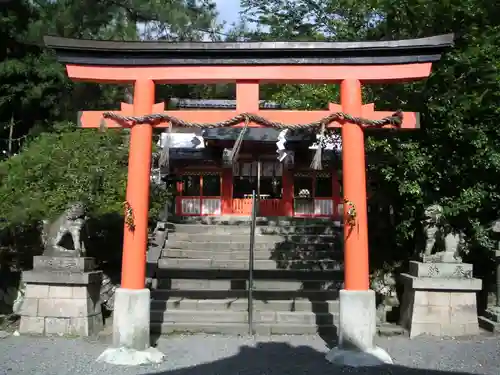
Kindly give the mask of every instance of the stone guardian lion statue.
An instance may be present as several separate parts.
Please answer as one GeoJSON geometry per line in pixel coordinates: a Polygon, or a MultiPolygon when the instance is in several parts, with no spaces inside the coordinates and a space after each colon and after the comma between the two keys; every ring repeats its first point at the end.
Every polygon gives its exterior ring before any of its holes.
{"type": "Polygon", "coordinates": [[[459,254],[464,241],[463,233],[458,233],[446,227],[443,217],[443,208],[438,204],[434,204],[427,207],[424,212],[425,218],[424,223],[424,233],[426,242],[424,251],[422,255],[422,260],[425,262],[461,263],[462,260],[459,254]],[[444,250],[433,254],[432,253],[438,239],[442,239],[444,242],[444,250]]]}
{"type": "Polygon", "coordinates": [[[88,218],[87,215],[87,208],[85,204],[81,202],[74,202],[58,217],[54,221],[42,220],[42,241],[44,248],[43,255],[50,256],[59,256],[82,257],[86,255],[85,247],[82,238],[82,231],[88,218]],[[61,245],[66,234],[69,234],[73,242],[73,249],[69,249],[61,245]]]}

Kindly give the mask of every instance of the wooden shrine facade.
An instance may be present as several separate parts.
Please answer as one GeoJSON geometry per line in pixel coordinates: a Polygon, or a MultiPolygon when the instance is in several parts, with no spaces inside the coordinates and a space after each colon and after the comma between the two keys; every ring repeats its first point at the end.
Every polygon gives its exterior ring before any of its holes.
{"type": "MultiPolygon", "coordinates": [[[[310,166],[316,147],[312,138],[295,138],[288,141],[296,156],[293,163],[287,164],[277,161],[276,146],[278,132],[271,129],[260,128],[252,129],[246,134],[238,160],[231,169],[221,167],[221,155],[224,147],[230,147],[238,135],[238,131],[219,131],[211,129],[198,134],[182,132],[164,133],[164,141],[169,140],[170,163],[169,170],[162,172],[175,177],[176,185],[175,213],[180,216],[215,216],[224,215],[247,216],[251,214],[251,195],[254,190],[259,198],[259,216],[311,217],[327,217],[339,219],[342,213],[340,162],[340,148],[323,153],[322,170],[313,170],[310,166]]],[[[234,109],[237,105],[235,100],[170,99],[168,108],[183,109],[234,109]]],[[[260,108],[280,108],[275,103],[261,103],[260,108]]]]}
{"type": "MultiPolygon", "coordinates": [[[[226,173],[222,170],[200,170],[200,168],[187,168],[179,173],[180,182],[177,183],[176,214],[182,216],[215,216],[226,215],[249,216],[251,212],[251,196],[250,189],[236,191],[240,185],[244,184],[252,186],[257,185],[257,170],[260,164],[262,169],[276,167],[281,170],[281,164],[276,162],[258,161],[241,162],[236,169],[240,171],[247,169],[249,174],[233,173],[226,173]]],[[[314,171],[296,172],[284,170],[271,176],[264,173],[261,177],[261,185],[259,197],[259,208],[258,212],[260,216],[328,217],[339,218],[341,214],[343,205],[339,194],[334,193],[339,185],[336,180],[336,175],[330,172],[314,171]],[[263,189],[264,182],[268,184],[268,189],[263,189]],[[325,188],[328,183],[331,187],[325,188]]]]}

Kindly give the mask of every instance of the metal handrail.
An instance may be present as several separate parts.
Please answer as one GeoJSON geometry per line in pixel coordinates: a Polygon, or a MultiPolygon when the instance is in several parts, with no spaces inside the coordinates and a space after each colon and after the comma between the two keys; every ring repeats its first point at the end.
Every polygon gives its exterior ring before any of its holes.
{"type": "Polygon", "coordinates": [[[252,201],[251,224],[250,231],[249,254],[249,268],[248,291],[248,318],[249,334],[252,335],[254,334],[253,305],[253,290],[254,254],[255,234],[256,228],[257,208],[258,202],[255,190],[252,193],[252,201]]]}

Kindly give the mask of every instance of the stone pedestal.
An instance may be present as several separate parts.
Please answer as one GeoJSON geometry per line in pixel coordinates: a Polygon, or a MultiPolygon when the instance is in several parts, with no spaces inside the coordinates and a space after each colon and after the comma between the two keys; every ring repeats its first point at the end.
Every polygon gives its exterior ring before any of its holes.
{"type": "Polygon", "coordinates": [[[100,299],[99,295],[102,275],[101,271],[94,271],[95,263],[93,258],[58,257],[44,256],[35,256],[33,270],[23,272],[22,279],[26,286],[25,296],[20,313],[21,317],[19,332],[23,334],[92,336],[102,330],[103,324],[100,299]]]}
{"type": "Polygon", "coordinates": [[[481,289],[482,283],[481,279],[472,278],[472,265],[463,263],[425,263],[410,261],[410,273],[401,275],[405,287],[404,291],[400,324],[410,332],[410,338],[423,334],[438,336],[452,336],[471,335],[479,333],[477,310],[477,291],[481,289]]]}

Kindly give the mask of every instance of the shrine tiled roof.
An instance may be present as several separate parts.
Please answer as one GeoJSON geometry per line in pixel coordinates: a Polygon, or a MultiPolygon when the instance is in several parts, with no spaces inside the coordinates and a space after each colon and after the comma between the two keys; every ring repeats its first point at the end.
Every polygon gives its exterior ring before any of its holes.
{"type": "MultiPolygon", "coordinates": [[[[167,105],[171,108],[188,109],[236,109],[236,100],[226,99],[192,99],[174,98],[170,98],[167,105]]],[[[260,101],[259,105],[260,109],[283,109],[284,107],[277,103],[265,101],[260,101]]]]}

